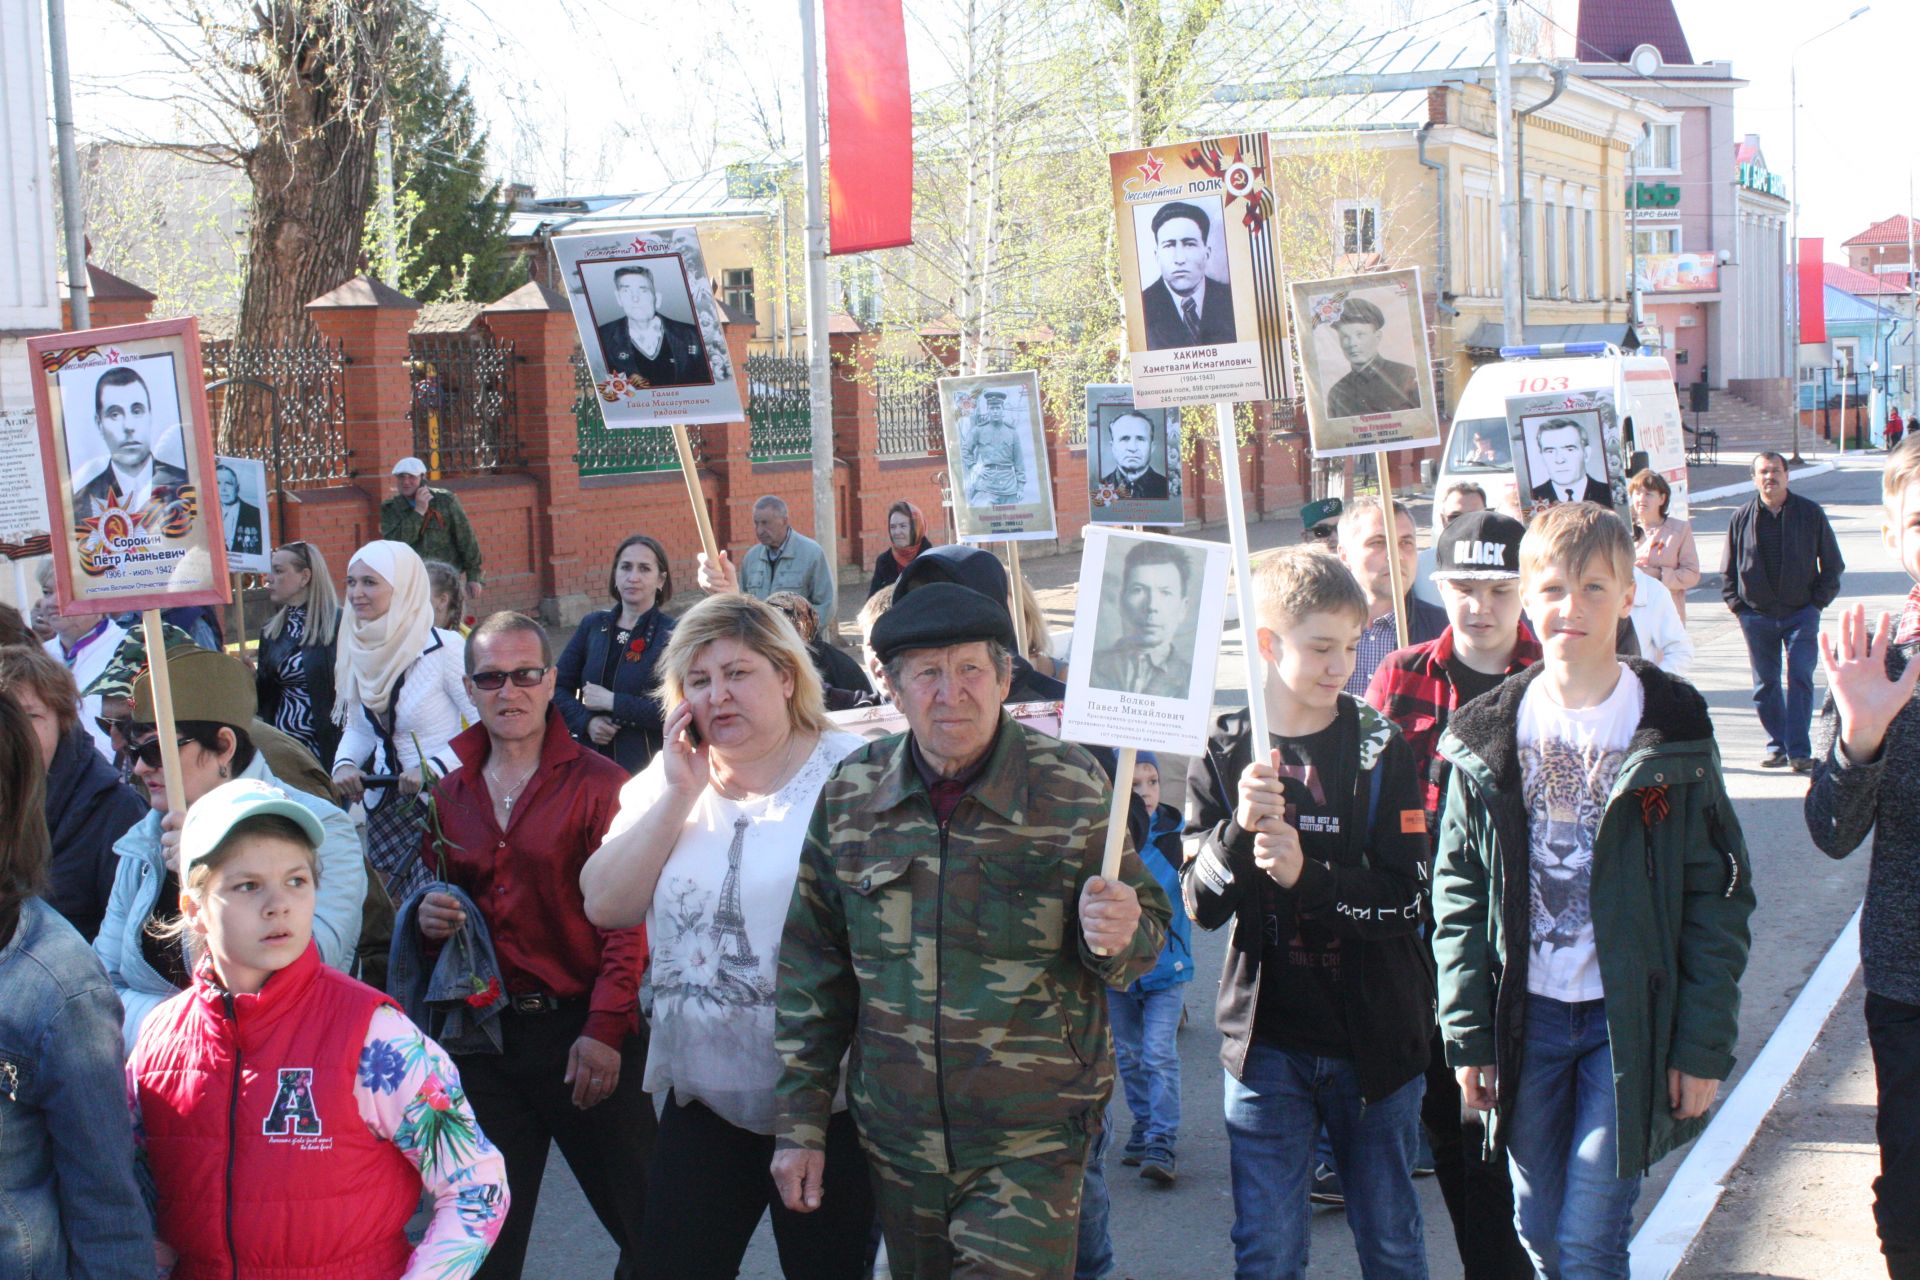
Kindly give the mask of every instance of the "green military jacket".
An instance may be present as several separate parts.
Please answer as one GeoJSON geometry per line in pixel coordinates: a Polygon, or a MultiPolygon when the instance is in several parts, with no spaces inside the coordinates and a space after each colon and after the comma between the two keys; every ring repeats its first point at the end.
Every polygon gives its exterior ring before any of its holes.
{"type": "Polygon", "coordinates": [[[380,507],[382,539],[402,542],[412,547],[423,560],[437,560],[455,566],[469,582],[482,580],[482,554],[468,518],[457,497],[446,490],[432,487],[429,508],[424,517],[416,510],[411,500],[398,495],[387,498],[380,507]]]}
{"type": "Polygon", "coordinates": [[[1068,1149],[1097,1129],[1114,1080],[1103,986],[1121,989],[1152,969],[1166,940],[1170,910],[1162,889],[1130,848],[1119,876],[1138,893],[1143,913],[1131,947],[1112,957],[1096,957],[1085,944],[1077,919],[1078,893],[1101,868],[1111,795],[1110,782],[1087,751],[1022,726],[1004,715],[985,770],[942,828],[903,733],[870,743],[843,759],[824,786],[805,842],[778,965],[776,1045],[785,1064],[777,1088],[776,1146],[821,1150],[844,1059],[849,1103],[868,1150],[904,1171],[951,1172],[1068,1149]]]}

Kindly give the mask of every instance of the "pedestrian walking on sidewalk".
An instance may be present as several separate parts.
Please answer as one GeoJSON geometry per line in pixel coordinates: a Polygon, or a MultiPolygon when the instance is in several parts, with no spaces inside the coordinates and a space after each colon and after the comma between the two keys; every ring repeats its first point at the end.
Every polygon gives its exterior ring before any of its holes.
{"type": "Polygon", "coordinates": [[[1789,490],[1786,459],[1774,451],[1758,453],[1751,468],[1756,495],[1735,513],[1729,525],[1722,574],[1722,596],[1739,621],[1747,643],[1759,716],[1768,737],[1768,752],[1760,764],[1769,769],[1790,766],[1797,772],[1810,773],[1814,766],[1810,739],[1813,681],[1820,613],[1838,596],[1845,566],[1833,529],[1820,505],[1789,490]],[[1786,658],[1786,688],[1782,690],[1782,650],[1786,658]]]}
{"type": "Polygon", "coordinates": [[[1878,630],[1869,630],[1861,605],[1842,615],[1838,632],[1821,635],[1821,651],[1830,693],[1815,735],[1819,754],[1804,812],[1814,843],[1832,858],[1844,858],[1874,832],[1872,860],[1859,931],[1866,992],[1865,1017],[1876,1073],[1881,1172],[1874,1184],[1874,1209],[1881,1245],[1892,1280],[1920,1280],[1920,793],[1898,783],[1920,770],[1920,709],[1912,699],[1920,671],[1914,656],[1920,649],[1920,442],[1910,441],[1892,452],[1883,478],[1884,530],[1901,566],[1915,582],[1897,623],[1883,613],[1878,630]]]}

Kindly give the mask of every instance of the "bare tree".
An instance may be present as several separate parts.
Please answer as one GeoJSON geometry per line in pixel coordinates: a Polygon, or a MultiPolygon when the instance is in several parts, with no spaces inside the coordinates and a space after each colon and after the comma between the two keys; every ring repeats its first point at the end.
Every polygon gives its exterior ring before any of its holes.
{"type": "Polygon", "coordinates": [[[211,141],[199,151],[209,162],[234,164],[246,173],[252,192],[246,273],[237,332],[249,342],[265,345],[297,343],[312,335],[304,304],[354,275],[358,265],[386,62],[403,0],[119,0],[118,5],[175,65],[159,84],[128,91],[164,102],[188,116],[195,135],[211,141]]]}

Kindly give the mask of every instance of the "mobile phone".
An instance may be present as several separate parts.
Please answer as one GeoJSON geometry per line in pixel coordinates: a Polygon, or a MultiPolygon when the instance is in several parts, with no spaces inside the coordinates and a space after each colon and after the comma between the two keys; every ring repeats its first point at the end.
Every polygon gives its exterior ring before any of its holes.
{"type": "Polygon", "coordinates": [[[702,744],[702,737],[696,721],[689,717],[683,731],[690,745],[697,747],[702,744]]]}

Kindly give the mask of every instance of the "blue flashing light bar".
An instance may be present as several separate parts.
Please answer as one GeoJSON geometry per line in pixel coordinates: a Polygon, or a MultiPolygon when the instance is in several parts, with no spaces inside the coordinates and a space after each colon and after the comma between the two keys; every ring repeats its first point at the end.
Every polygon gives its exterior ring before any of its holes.
{"type": "Polygon", "coordinates": [[[1506,360],[1577,355],[1603,355],[1612,353],[1616,350],[1610,342],[1576,342],[1564,343],[1509,346],[1499,348],[1500,359],[1506,360]]]}

